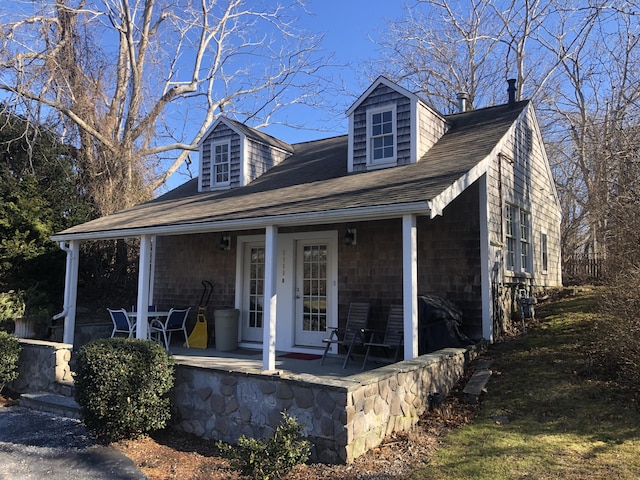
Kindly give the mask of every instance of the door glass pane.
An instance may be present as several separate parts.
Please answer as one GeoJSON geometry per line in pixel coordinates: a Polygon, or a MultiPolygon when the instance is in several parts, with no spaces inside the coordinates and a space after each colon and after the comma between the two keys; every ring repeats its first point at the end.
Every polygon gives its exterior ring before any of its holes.
{"type": "Polygon", "coordinates": [[[303,283],[303,300],[304,304],[302,328],[306,331],[317,332],[321,332],[326,331],[326,298],[327,245],[305,245],[303,248],[303,272],[304,276],[303,283]]]}
{"type": "Polygon", "coordinates": [[[249,327],[256,328],[262,328],[263,324],[263,305],[264,283],[264,265],[265,251],[264,247],[252,247],[250,255],[250,277],[249,281],[250,285],[249,294],[250,298],[249,305],[249,327]]]}

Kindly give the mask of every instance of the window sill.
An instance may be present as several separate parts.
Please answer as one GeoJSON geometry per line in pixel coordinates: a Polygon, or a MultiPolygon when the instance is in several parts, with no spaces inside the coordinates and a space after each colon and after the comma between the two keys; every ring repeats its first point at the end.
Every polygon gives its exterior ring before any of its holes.
{"type": "Polygon", "coordinates": [[[397,161],[394,157],[393,159],[386,161],[382,162],[370,163],[367,164],[367,170],[375,170],[387,168],[397,166],[397,161]]]}

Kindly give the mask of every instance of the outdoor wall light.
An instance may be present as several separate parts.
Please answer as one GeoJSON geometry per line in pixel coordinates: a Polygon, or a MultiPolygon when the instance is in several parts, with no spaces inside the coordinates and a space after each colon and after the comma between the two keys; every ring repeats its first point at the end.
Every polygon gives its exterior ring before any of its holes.
{"type": "Polygon", "coordinates": [[[231,238],[232,237],[223,235],[220,240],[219,245],[219,249],[227,251],[231,249],[231,238]]]}
{"type": "Polygon", "coordinates": [[[356,245],[357,235],[356,229],[347,229],[344,236],[344,244],[347,245],[356,245]]]}

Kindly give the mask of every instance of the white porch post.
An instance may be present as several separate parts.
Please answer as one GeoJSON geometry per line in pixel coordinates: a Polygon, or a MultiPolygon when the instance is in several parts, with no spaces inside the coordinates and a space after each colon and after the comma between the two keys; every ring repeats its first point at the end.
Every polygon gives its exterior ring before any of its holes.
{"type": "Polygon", "coordinates": [[[404,359],[407,360],[415,358],[419,355],[418,340],[418,319],[417,296],[418,292],[417,285],[417,239],[416,216],[412,214],[402,216],[403,275],[403,300],[404,322],[404,359]]]}
{"type": "Polygon", "coordinates": [[[136,326],[136,339],[146,339],[148,336],[148,312],[149,302],[151,259],[151,237],[148,235],[142,235],[140,239],[140,250],[138,280],[138,290],[136,310],[137,311],[136,326]]]}
{"type": "Polygon", "coordinates": [[[487,190],[487,173],[480,178],[479,208],[480,206],[480,249],[481,271],[481,289],[482,311],[482,332],[483,338],[493,343],[493,324],[492,317],[493,313],[491,276],[493,260],[490,255],[489,224],[488,212],[489,210],[487,190]]]}
{"type": "Polygon", "coordinates": [[[61,242],[61,248],[66,251],[65,291],[64,296],[64,304],[63,311],[64,315],[63,342],[69,344],[74,344],[74,337],[76,314],[77,291],[78,281],[79,255],[79,241],[75,240],[70,240],[68,249],[61,242]]]}
{"type": "Polygon", "coordinates": [[[263,349],[263,370],[268,371],[275,370],[276,332],[276,318],[277,296],[276,292],[277,284],[277,238],[278,230],[277,226],[269,226],[266,228],[265,249],[265,267],[264,290],[263,349]]]}

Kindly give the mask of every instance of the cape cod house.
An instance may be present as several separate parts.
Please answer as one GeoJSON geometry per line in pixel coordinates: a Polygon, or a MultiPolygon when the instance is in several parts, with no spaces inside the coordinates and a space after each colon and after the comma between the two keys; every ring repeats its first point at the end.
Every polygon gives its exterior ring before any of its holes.
{"type": "MultiPolygon", "coordinates": [[[[350,302],[368,302],[371,325],[383,327],[391,305],[403,306],[403,359],[408,362],[420,356],[418,296],[433,293],[457,305],[463,312],[462,332],[472,339],[495,340],[511,317],[514,285],[531,291],[561,286],[560,205],[533,106],[529,101],[515,101],[515,87],[510,80],[506,104],[442,116],[414,94],[380,76],[348,110],[349,130],[347,135],[291,145],[226,117],[219,117],[200,144],[200,171],[198,177],[152,201],[57,233],[53,237],[67,252],[64,313],[64,343],[73,344],[76,302],[79,242],[101,239],[140,238],[137,338],[147,338],[147,305],[198,306],[203,279],[215,285],[209,308],[232,307],[239,310],[238,346],[262,352],[262,371],[274,371],[276,352],[321,353],[328,326],[344,325],[350,302]]],[[[377,443],[384,434],[414,423],[424,406],[412,392],[411,419],[393,420],[393,407],[386,408],[391,426],[358,428],[359,394],[353,393],[367,381],[346,383],[339,400],[307,418],[316,436],[336,451],[340,461],[348,461],[377,443]],[[335,404],[346,410],[336,415],[335,404]],[[375,441],[366,436],[374,429],[375,441]]],[[[231,438],[227,421],[218,428],[218,438],[231,438]]],[[[313,401],[300,402],[315,408],[324,408],[321,394],[313,401]]],[[[211,423],[211,413],[205,413],[202,421],[211,423]]],[[[249,423],[238,418],[239,430],[249,423]]],[[[380,422],[380,411],[371,422],[380,422]]]]}
{"type": "MultiPolygon", "coordinates": [[[[350,301],[370,302],[372,324],[383,325],[389,305],[400,304],[404,307],[404,359],[418,356],[418,295],[433,292],[457,305],[464,313],[463,333],[472,338],[493,341],[511,311],[503,305],[505,285],[545,288],[561,286],[560,249],[560,206],[533,107],[529,101],[515,102],[511,83],[507,104],[442,116],[409,91],[380,76],[348,110],[349,130],[347,135],[291,145],[228,118],[219,117],[200,145],[200,176],[152,201],[60,232],[53,237],[64,249],[77,252],[78,241],[137,237],[141,240],[139,304],[197,305],[203,278],[215,284],[211,307],[233,306],[241,311],[238,339],[242,346],[264,349],[264,370],[272,370],[275,350],[309,352],[320,348],[327,328],[343,322],[350,301]],[[317,304],[312,321],[304,305],[317,304]]],[[[65,295],[65,327],[73,329],[78,255],[69,254],[65,295]]],[[[68,331],[64,341],[74,342],[68,331]]]]}

